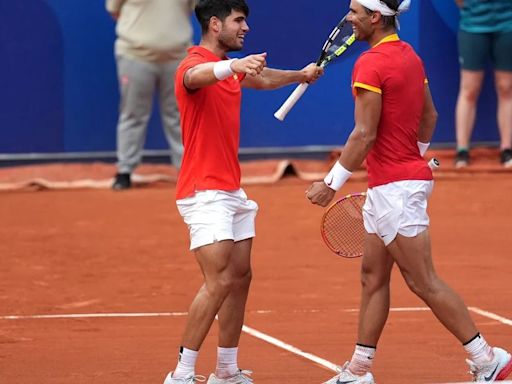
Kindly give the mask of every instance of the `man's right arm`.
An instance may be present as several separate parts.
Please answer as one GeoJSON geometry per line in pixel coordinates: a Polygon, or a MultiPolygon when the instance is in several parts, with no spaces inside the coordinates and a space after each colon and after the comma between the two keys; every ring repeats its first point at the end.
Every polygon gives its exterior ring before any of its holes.
{"type": "Polygon", "coordinates": [[[106,8],[108,12],[109,12],[113,19],[117,21],[121,11],[121,9],[125,1],[126,0],[106,0],[106,8]]]}
{"type": "Polygon", "coordinates": [[[266,64],[266,53],[261,53],[247,56],[241,59],[225,60],[214,62],[201,63],[187,70],[184,76],[184,84],[187,89],[194,90],[202,88],[216,83],[236,74],[234,73],[244,74],[250,76],[256,76],[262,71],[266,64]]]}
{"type": "Polygon", "coordinates": [[[326,207],[332,200],[336,192],[361,164],[374,144],[377,134],[377,130],[380,120],[382,109],[382,99],[381,94],[368,90],[362,88],[358,88],[355,103],[355,126],[346,143],[339,159],[323,181],[314,182],[308,190],[306,196],[312,203],[326,207]]]}

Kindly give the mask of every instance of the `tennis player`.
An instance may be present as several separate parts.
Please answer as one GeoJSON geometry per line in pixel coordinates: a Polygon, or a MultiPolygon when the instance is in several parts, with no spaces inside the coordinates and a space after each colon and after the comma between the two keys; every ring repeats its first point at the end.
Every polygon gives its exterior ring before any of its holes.
{"type": "Polygon", "coordinates": [[[469,356],[468,363],[475,382],[490,382],[505,379],[512,370],[511,355],[503,349],[490,346],[476,328],[462,299],[435,274],[431,254],[431,242],[428,229],[427,201],[433,189],[432,172],[423,157],[434,131],[437,115],[426,79],[423,63],[411,46],[400,40],[396,32],[399,14],[407,9],[409,1],[399,4],[398,0],[351,0],[349,17],[357,39],[367,41],[371,48],[359,57],[353,69],[352,85],[355,102],[355,126],[338,161],[322,182],[314,182],[306,194],[312,203],[326,206],[353,172],[366,158],[368,171],[369,187],[363,211],[365,234],[361,273],[362,289],[357,343],[351,361],[346,363],[339,374],[325,383],[330,384],[342,383],[365,384],[374,383],[371,369],[379,339],[388,316],[390,305],[390,279],[392,268],[396,264],[410,289],[429,306],[436,317],[463,345],[469,356]]]}
{"type": "Polygon", "coordinates": [[[298,71],[277,70],[266,67],[266,53],[252,54],[239,59],[228,59],[227,52],[241,50],[249,28],[247,22],[249,10],[245,0],[199,0],[195,12],[202,29],[202,39],[199,46],[192,47],[177,70],[175,87],[181,118],[184,146],[184,157],[177,184],[177,206],[190,232],[190,249],[194,251],[205,281],[191,305],[181,345],[177,367],[165,378],[165,384],[182,383],[191,384],[204,379],[195,375],[195,365],[199,350],[216,316],[219,324],[218,357],[216,371],[209,376],[208,383],[213,384],[253,383],[249,371],[239,370],[237,362],[238,347],[251,278],[250,258],[252,239],[255,235],[255,218],[258,207],[240,187],[240,168],[238,160],[240,121],[241,87],[261,89],[274,89],[291,83],[314,82],[324,71],[313,63],[298,71]]]}

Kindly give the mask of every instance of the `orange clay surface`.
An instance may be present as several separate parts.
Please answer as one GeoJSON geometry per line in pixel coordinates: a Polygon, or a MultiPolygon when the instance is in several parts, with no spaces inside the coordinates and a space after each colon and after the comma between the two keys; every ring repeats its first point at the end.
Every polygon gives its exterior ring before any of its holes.
{"type": "MultiPolygon", "coordinates": [[[[162,383],[167,372],[174,368],[187,308],[201,283],[201,276],[193,256],[188,250],[188,233],[174,205],[174,186],[158,185],[116,193],[109,190],[85,190],[0,193],[0,384],[129,384],[162,383]],[[62,318],[68,314],[111,314],[115,317],[62,318]],[[38,318],[33,315],[58,315],[54,318],[38,318]],[[22,314],[27,318],[8,318],[22,314]]],[[[285,178],[273,185],[245,187],[248,195],[260,204],[253,256],[254,279],[247,308],[246,325],[304,351],[340,365],[351,356],[357,328],[357,312],[359,293],[358,273],[360,261],[339,258],[330,253],[321,241],[318,224],[324,209],[309,204],[303,194],[310,183],[294,178],[285,178]]],[[[512,246],[512,178],[510,174],[480,174],[469,177],[442,179],[437,182],[430,204],[434,260],[439,274],[463,296],[466,304],[501,316],[501,321],[472,312],[475,322],[490,343],[512,350],[512,246]]],[[[392,312],[380,343],[373,371],[378,383],[408,384],[464,381],[469,379],[461,346],[436,320],[431,312],[412,309],[392,312]]],[[[244,332],[239,355],[240,367],[253,370],[256,384],[294,383],[299,384],[320,383],[332,376],[333,371],[244,332]]],[[[399,274],[395,271],[392,284],[392,308],[424,307],[423,303],[408,291],[399,274]]],[[[215,366],[217,324],[215,322],[199,356],[197,373],[208,375],[215,366]]],[[[350,181],[342,193],[365,190],[365,182],[350,181]]]]}

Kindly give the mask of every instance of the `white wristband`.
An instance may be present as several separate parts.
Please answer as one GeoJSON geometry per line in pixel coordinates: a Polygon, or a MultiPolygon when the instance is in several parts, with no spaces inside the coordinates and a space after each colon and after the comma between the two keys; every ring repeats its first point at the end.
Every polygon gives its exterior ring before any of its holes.
{"type": "Polygon", "coordinates": [[[219,80],[223,80],[228,78],[234,74],[233,70],[231,68],[231,64],[235,59],[231,59],[229,60],[222,60],[215,63],[213,67],[214,76],[219,80]]]}
{"type": "Polygon", "coordinates": [[[423,157],[429,147],[430,143],[431,142],[425,143],[418,141],[417,140],[417,145],[419,149],[420,155],[423,157]]]}
{"type": "Polygon", "coordinates": [[[349,178],[353,173],[349,171],[340,164],[337,160],[335,164],[330,171],[324,179],[325,184],[330,188],[336,191],[338,191],[349,178]]]}

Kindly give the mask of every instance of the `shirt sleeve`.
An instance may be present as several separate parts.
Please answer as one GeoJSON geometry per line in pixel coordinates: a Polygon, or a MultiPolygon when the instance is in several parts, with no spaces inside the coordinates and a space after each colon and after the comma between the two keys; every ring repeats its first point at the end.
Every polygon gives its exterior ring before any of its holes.
{"type": "Polygon", "coordinates": [[[181,62],[176,71],[175,78],[175,86],[177,90],[182,91],[186,91],[184,83],[184,77],[187,71],[195,66],[207,62],[204,58],[197,54],[193,54],[188,56],[181,62]]]}
{"type": "Polygon", "coordinates": [[[363,54],[357,61],[354,67],[352,81],[352,92],[355,98],[358,88],[365,89],[382,95],[382,81],[373,55],[363,54]]]}

